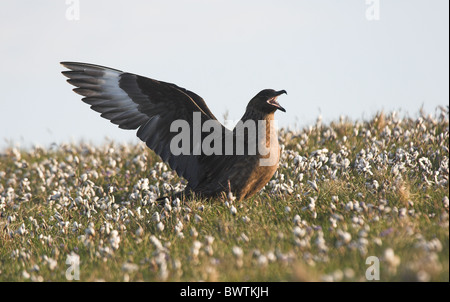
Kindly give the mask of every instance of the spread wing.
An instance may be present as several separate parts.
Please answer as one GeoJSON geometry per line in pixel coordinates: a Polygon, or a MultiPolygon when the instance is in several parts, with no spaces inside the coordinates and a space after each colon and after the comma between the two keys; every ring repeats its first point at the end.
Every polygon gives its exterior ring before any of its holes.
{"type": "MultiPolygon", "coordinates": [[[[193,112],[200,112],[201,122],[209,120],[220,125],[223,134],[230,131],[221,124],[211,112],[202,98],[194,93],[176,85],[97,65],[72,62],[62,62],[61,64],[71,70],[61,72],[68,78],[68,82],[78,88],[72,89],[77,93],[84,96],[83,101],[88,104],[104,118],[124,129],[138,129],[137,136],[143,141],[171,167],[178,175],[183,177],[189,181],[189,186],[193,189],[206,178],[226,164],[226,157],[218,155],[205,155],[202,150],[199,155],[193,155],[193,151],[186,155],[174,155],[170,149],[171,139],[179,133],[169,131],[173,120],[185,120],[193,130],[193,112]]],[[[201,133],[202,141],[207,134],[201,133]]]]}

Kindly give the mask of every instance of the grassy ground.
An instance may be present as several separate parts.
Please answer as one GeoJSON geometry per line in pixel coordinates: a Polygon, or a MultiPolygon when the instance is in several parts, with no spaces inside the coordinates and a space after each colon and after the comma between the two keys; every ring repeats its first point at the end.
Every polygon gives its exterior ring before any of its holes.
{"type": "Polygon", "coordinates": [[[160,206],[154,203],[155,197],[180,187],[184,183],[144,145],[119,145],[111,143],[98,147],[85,144],[53,146],[47,149],[37,147],[29,150],[6,149],[0,152],[0,281],[64,281],[76,275],[77,270],[69,262],[79,260],[79,280],[84,281],[200,281],[366,281],[366,274],[377,277],[374,269],[379,261],[379,280],[384,281],[449,281],[449,181],[449,131],[448,108],[438,108],[434,115],[419,114],[413,118],[400,118],[395,113],[379,114],[367,121],[353,122],[343,118],[328,125],[316,124],[298,131],[280,130],[280,140],[284,147],[279,171],[260,194],[240,203],[218,200],[212,203],[201,200],[192,200],[179,204],[175,202],[160,206]]]}

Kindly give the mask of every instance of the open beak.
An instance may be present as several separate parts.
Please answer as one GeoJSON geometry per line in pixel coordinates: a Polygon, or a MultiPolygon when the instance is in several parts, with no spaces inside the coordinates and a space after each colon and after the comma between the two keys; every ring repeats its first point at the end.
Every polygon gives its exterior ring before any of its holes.
{"type": "Polygon", "coordinates": [[[279,110],[283,112],[286,112],[286,110],[281,106],[280,105],[277,101],[277,97],[281,95],[282,94],[286,94],[288,93],[284,90],[281,90],[276,92],[275,96],[268,100],[267,103],[268,103],[279,110]]]}

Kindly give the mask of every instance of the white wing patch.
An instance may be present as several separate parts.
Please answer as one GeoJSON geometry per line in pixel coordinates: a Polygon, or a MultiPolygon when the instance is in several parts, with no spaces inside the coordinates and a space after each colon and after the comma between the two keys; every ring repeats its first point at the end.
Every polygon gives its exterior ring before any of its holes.
{"type": "Polygon", "coordinates": [[[91,66],[78,66],[67,63],[67,67],[73,69],[62,73],[69,78],[68,82],[78,87],[73,90],[81,95],[86,96],[82,100],[91,105],[91,109],[101,113],[101,116],[109,120],[113,123],[124,129],[136,129],[147,122],[149,118],[146,114],[141,113],[138,109],[138,105],[132,100],[124,90],[120,88],[119,82],[123,72],[111,69],[107,69],[91,66]]]}

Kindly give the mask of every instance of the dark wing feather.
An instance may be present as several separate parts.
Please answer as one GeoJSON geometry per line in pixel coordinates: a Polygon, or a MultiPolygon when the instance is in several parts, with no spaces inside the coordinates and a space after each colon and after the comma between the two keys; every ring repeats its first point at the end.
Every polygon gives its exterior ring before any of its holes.
{"type": "MultiPolygon", "coordinates": [[[[188,180],[190,188],[195,189],[206,177],[210,176],[210,171],[219,169],[226,164],[225,157],[213,155],[207,156],[203,154],[197,155],[173,155],[170,150],[170,142],[177,133],[170,132],[170,126],[174,120],[186,120],[193,129],[193,112],[201,112],[201,123],[207,120],[213,120],[220,124],[223,133],[229,130],[222,126],[211,112],[202,98],[196,94],[174,84],[163,82],[118,70],[97,65],[73,62],[62,62],[61,64],[71,70],[61,72],[68,78],[68,82],[76,87],[74,91],[83,96],[83,101],[88,104],[103,117],[124,129],[138,129],[137,136],[143,141],[173,169],[181,176],[188,180]]],[[[207,135],[202,134],[202,139],[207,135]]]]}

